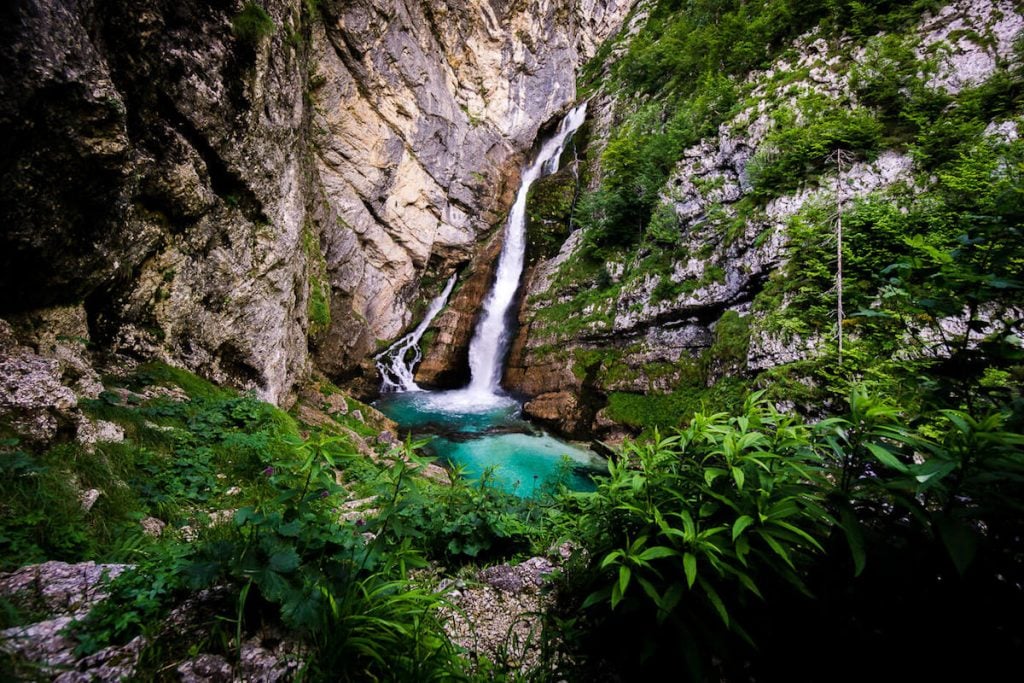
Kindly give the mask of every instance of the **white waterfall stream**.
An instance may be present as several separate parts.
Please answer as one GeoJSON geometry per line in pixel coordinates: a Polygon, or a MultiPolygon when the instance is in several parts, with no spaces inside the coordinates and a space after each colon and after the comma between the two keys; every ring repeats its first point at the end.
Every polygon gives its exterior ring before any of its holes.
{"type": "Polygon", "coordinates": [[[557,171],[560,157],[568,140],[585,120],[586,102],[571,110],[561,122],[555,135],[544,143],[536,158],[523,172],[519,189],[507,222],[494,285],[484,303],[482,315],[470,344],[469,353],[471,380],[466,390],[468,395],[484,400],[499,394],[503,363],[511,340],[507,317],[519,286],[524,264],[526,241],[526,204],[530,187],[540,177],[557,171]]]}
{"type": "Polygon", "coordinates": [[[478,480],[524,498],[538,495],[549,487],[563,484],[577,491],[593,490],[592,474],[606,471],[607,463],[590,451],[567,444],[536,428],[521,417],[521,406],[515,398],[503,392],[499,382],[512,334],[509,323],[524,265],[526,245],[526,201],[531,185],[544,175],[555,172],[567,141],[583,122],[586,108],[583,104],[568,113],[553,136],[542,144],[536,159],[523,170],[521,184],[506,225],[494,283],[483,304],[469,349],[471,377],[468,387],[446,391],[419,391],[412,379],[412,369],[419,354],[417,343],[430,318],[377,360],[385,381],[384,390],[389,391],[375,405],[403,428],[420,435],[433,435],[429,442],[430,452],[453,466],[469,480],[478,480]]]}
{"type": "Polygon", "coordinates": [[[447,282],[442,292],[431,302],[423,319],[416,328],[375,357],[376,365],[382,379],[381,391],[386,392],[422,391],[414,379],[415,368],[423,356],[419,344],[422,337],[435,317],[445,305],[458,277],[454,273],[447,282]]]}
{"type": "MultiPolygon", "coordinates": [[[[502,394],[500,385],[503,365],[511,338],[508,322],[509,313],[519,287],[524,265],[526,245],[526,204],[530,188],[535,181],[558,170],[559,160],[567,142],[585,120],[586,102],[569,111],[553,136],[544,142],[534,161],[523,170],[519,189],[507,221],[493,287],[484,301],[481,315],[469,347],[470,384],[461,390],[421,393],[424,404],[445,412],[468,413],[485,412],[501,406],[517,405],[515,401],[502,394]]],[[[445,290],[431,305],[427,315],[417,328],[375,358],[381,375],[383,392],[420,392],[420,388],[413,379],[414,368],[421,356],[419,341],[435,315],[443,306],[454,282],[454,275],[445,290]]]]}

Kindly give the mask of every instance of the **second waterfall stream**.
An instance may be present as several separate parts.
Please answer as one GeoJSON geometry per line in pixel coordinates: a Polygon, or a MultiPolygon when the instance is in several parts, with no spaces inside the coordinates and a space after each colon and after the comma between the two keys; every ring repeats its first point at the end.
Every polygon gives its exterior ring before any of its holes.
{"type": "Polygon", "coordinates": [[[444,304],[453,283],[452,279],[430,308],[426,319],[411,333],[394,344],[377,358],[382,377],[382,391],[388,392],[376,405],[405,429],[419,435],[431,435],[430,450],[472,479],[487,477],[492,483],[519,495],[530,496],[559,481],[576,490],[591,488],[589,473],[603,469],[601,459],[585,449],[574,447],[547,435],[520,417],[520,403],[501,389],[500,382],[512,334],[508,321],[523,272],[526,247],[526,205],[530,188],[536,180],[555,171],[567,143],[585,120],[586,103],[569,111],[552,137],[543,142],[534,160],[522,172],[521,183],[505,226],[503,243],[493,285],[485,300],[469,349],[470,381],[465,388],[447,391],[422,391],[414,381],[414,365],[421,355],[417,343],[433,317],[444,304]]]}

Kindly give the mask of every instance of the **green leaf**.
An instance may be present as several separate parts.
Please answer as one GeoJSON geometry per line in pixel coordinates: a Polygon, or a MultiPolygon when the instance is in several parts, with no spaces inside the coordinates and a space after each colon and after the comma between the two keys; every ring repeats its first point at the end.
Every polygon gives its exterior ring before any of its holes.
{"type": "Polygon", "coordinates": [[[716,478],[723,475],[727,473],[725,469],[709,467],[704,470],[704,477],[706,482],[708,486],[711,486],[716,478]]]}
{"type": "Polygon", "coordinates": [[[696,537],[696,532],[695,525],[691,516],[686,510],[681,510],[677,515],[683,523],[685,537],[688,542],[692,542],[696,537]]]}
{"type": "Polygon", "coordinates": [[[611,588],[604,588],[589,594],[582,604],[581,609],[585,609],[609,599],[611,592],[611,588]]]}
{"type": "Polygon", "coordinates": [[[854,564],[854,577],[859,576],[863,571],[866,565],[865,543],[862,528],[852,507],[844,501],[839,508],[840,517],[839,521],[851,553],[854,564]]]}
{"type": "Polygon", "coordinates": [[[749,526],[754,523],[754,519],[748,515],[741,515],[734,523],[732,529],[732,540],[735,541],[738,536],[749,526]]]}
{"type": "Polygon", "coordinates": [[[282,615],[288,623],[294,627],[309,628],[317,625],[323,604],[321,592],[312,588],[297,594],[283,604],[281,608],[282,615]]]}
{"type": "Polygon", "coordinates": [[[729,616],[724,604],[714,587],[702,578],[699,583],[700,587],[704,590],[705,594],[726,626],[730,624],[729,616]]]}
{"type": "Polygon", "coordinates": [[[678,555],[678,551],[669,547],[661,546],[656,546],[649,548],[638,556],[639,561],[647,562],[651,560],[674,556],[678,555]]]}
{"type": "Polygon", "coordinates": [[[294,548],[284,548],[272,554],[269,559],[269,566],[271,570],[281,573],[288,573],[294,571],[298,566],[300,562],[300,558],[294,548]]]}
{"type": "Polygon", "coordinates": [[[692,588],[697,577],[697,560],[696,556],[689,552],[683,554],[683,566],[687,581],[688,587],[692,588]]]}
{"type": "Polygon", "coordinates": [[[288,582],[279,574],[266,568],[252,577],[259,587],[263,595],[270,601],[282,601],[290,588],[288,582]]]}
{"type": "Polygon", "coordinates": [[[661,607],[667,612],[672,612],[679,603],[683,596],[683,588],[681,584],[677,583],[673,583],[663,596],[661,607]]]}
{"type": "Polygon", "coordinates": [[[623,565],[619,567],[618,586],[620,594],[624,595],[628,587],[631,577],[631,569],[627,566],[623,565]]]}
{"type": "Polygon", "coordinates": [[[781,527],[797,535],[805,540],[818,550],[823,550],[823,549],[819,542],[807,532],[792,524],[791,523],[779,520],[774,520],[771,523],[781,527]]]}
{"type": "Polygon", "coordinates": [[[760,535],[774,552],[792,568],[795,568],[788,554],[783,547],[779,544],[777,540],[773,538],[770,532],[761,530],[760,535]]]}
{"type": "Polygon", "coordinates": [[[751,578],[745,572],[739,571],[735,571],[735,573],[742,585],[759,598],[764,599],[763,596],[751,578]]]}
{"type": "Polygon", "coordinates": [[[641,586],[644,592],[659,608],[659,613],[661,610],[661,606],[662,600],[655,586],[648,580],[638,575],[637,580],[641,586]]]}
{"type": "Polygon", "coordinates": [[[302,530],[302,525],[301,521],[297,519],[281,525],[276,531],[282,536],[289,537],[297,537],[302,530]]]}
{"type": "Polygon", "coordinates": [[[731,472],[739,490],[742,490],[745,481],[745,477],[744,473],[741,468],[736,467],[732,467],[731,472]]]}
{"type": "Polygon", "coordinates": [[[742,536],[735,540],[735,547],[736,555],[740,562],[745,566],[747,566],[747,556],[751,550],[749,542],[746,536],[742,536]]]}
{"type": "Polygon", "coordinates": [[[233,519],[236,525],[241,526],[251,521],[255,523],[262,521],[263,516],[250,507],[245,507],[236,511],[233,516],[233,519]]]}
{"type": "Polygon", "coordinates": [[[601,570],[606,568],[617,561],[620,556],[621,558],[624,554],[622,550],[614,550],[605,557],[600,566],[601,570]]]}
{"type": "Polygon", "coordinates": [[[872,443],[866,443],[865,445],[871,452],[879,462],[902,473],[906,473],[909,471],[906,465],[888,450],[884,447],[878,444],[872,443]]]}

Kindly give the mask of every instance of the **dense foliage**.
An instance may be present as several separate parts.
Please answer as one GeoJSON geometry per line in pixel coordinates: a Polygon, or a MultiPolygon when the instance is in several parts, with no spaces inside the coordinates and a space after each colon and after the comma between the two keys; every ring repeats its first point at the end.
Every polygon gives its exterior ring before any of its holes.
{"type": "MultiPolygon", "coordinates": [[[[656,3],[639,33],[630,39],[625,55],[614,63],[611,82],[603,86],[614,90],[625,103],[625,115],[601,154],[602,182],[597,191],[585,195],[579,206],[580,221],[591,229],[588,236],[594,249],[635,245],[643,240],[667,177],[686,148],[715,132],[719,126],[737,112],[747,86],[740,81],[750,70],[767,67],[797,36],[818,25],[825,35],[841,32],[860,37],[907,26],[939,3],[928,0],[910,2],[837,0],[746,2],[739,0],[664,0],[656,3]]],[[[831,120],[816,120],[802,132],[779,132],[775,146],[780,152],[762,172],[767,185],[776,190],[789,189],[807,166],[818,168],[830,149],[842,144],[869,151],[878,145],[878,124],[861,110],[847,111],[832,109],[827,113],[831,120]]],[[[876,99],[895,99],[892,84],[882,84],[894,72],[881,65],[866,78],[865,89],[877,92],[876,99]]],[[[584,75],[584,88],[594,87],[605,54],[599,54],[584,75]]]]}
{"type": "Polygon", "coordinates": [[[579,495],[554,521],[588,553],[564,578],[568,613],[583,613],[582,652],[602,662],[653,674],[671,667],[694,681],[750,674],[814,680],[818,666],[857,650],[859,660],[846,673],[875,671],[885,661],[890,671],[947,672],[951,662],[886,662],[884,654],[915,644],[981,647],[990,661],[971,663],[978,672],[1007,663],[1023,638],[1014,617],[1024,601],[1019,586],[1024,574],[1014,538],[1023,532],[1024,435],[1005,431],[1008,413],[995,411],[980,419],[953,409],[915,418],[910,426],[905,412],[858,389],[850,395],[847,414],[811,425],[780,413],[755,394],[739,416],[695,414],[687,427],[671,436],[628,446],[594,495],[579,495]],[[982,605],[991,610],[985,625],[955,622],[973,617],[982,605]],[[813,643],[814,652],[792,658],[790,649],[797,643],[813,643]],[[936,611],[948,616],[936,622],[936,611]]]}
{"type": "MultiPolygon", "coordinates": [[[[465,660],[443,632],[439,610],[447,603],[429,566],[508,558],[531,548],[541,510],[537,501],[523,501],[482,483],[439,483],[421,474],[428,463],[409,444],[386,448],[372,459],[356,448],[354,433],[375,437],[378,430],[347,412],[314,427],[252,397],[218,388],[188,373],[154,363],[123,377],[111,377],[100,399],[82,405],[94,417],[116,422],[126,431],[125,441],[95,446],[61,445],[41,454],[12,440],[4,444],[0,535],[5,569],[45,559],[127,561],[136,566],[113,581],[110,598],[69,629],[83,655],[145,635],[139,677],[156,679],[167,665],[201,652],[218,652],[237,662],[243,641],[268,629],[284,632],[299,649],[287,653],[307,680],[460,680],[491,664],[465,660]],[[187,630],[163,620],[200,590],[204,598],[191,604],[187,630]],[[143,534],[139,522],[147,516],[167,526],[158,537],[143,534]],[[82,486],[102,491],[92,508],[83,507],[78,497],[82,486]]],[[[4,626],[23,623],[35,613],[0,600],[4,626]]],[[[24,661],[5,662],[29,675],[24,661]]],[[[324,397],[338,391],[325,383],[324,397]]],[[[373,410],[352,402],[352,409],[373,410]]]]}
{"type": "MultiPolygon", "coordinates": [[[[599,490],[555,518],[556,526],[587,549],[565,574],[566,615],[576,615],[584,656],[631,671],[687,670],[693,679],[817,679],[876,674],[884,661],[892,675],[950,675],[962,667],[976,676],[998,669],[1024,641],[1013,616],[1022,604],[1021,510],[1024,412],[1024,298],[1019,125],[1024,114],[1022,55],[998,62],[992,77],[949,92],[933,83],[945,46],[926,49],[909,27],[941,3],[711,3],[654,2],[648,22],[617,57],[609,50],[585,71],[584,86],[605,88],[617,96],[610,140],[598,150],[601,179],[576,205],[587,243],[559,273],[564,295],[537,316],[546,334],[578,341],[636,303],[619,294],[655,277],[654,301],[682,299],[714,277],[732,245],[774,200],[810,195],[786,226],[783,266],[753,288],[750,313],[728,310],[712,328],[715,343],[668,367],[659,362],[637,368],[628,348],[587,349],[576,355],[588,381],[613,386],[645,378],[653,390],[606,391],[608,416],[644,432],[640,445],[628,445],[599,490]],[[742,198],[710,206],[682,230],[673,210],[670,176],[687,183],[683,152],[741,112],[760,105],[771,125],[740,181],[742,198]],[[847,176],[855,162],[870,161],[909,157],[910,178],[840,204],[833,189],[865,181],[847,176]],[[789,41],[811,29],[803,47],[820,37],[828,45],[828,72],[850,71],[849,85],[816,92],[789,41]],[[760,335],[799,350],[795,361],[744,377],[749,340],[760,335]],[[836,236],[841,215],[844,315],[837,319],[836,236]],[[673,265],[706,258],[703,280],[672,277],[673,265]],[[793,496],[780,507],[792,528],[779,527],[766,512],[775,496],[793,496]],[[811,416],[810,422],[775,411],[765,400],[811,416]],[[752,386],[764,389],[759,399],[740,405],[752,386]],[[709,249],[694,254],[694,235],[702,236],[709,249]],[[609,262],[624,264],[613,279],[609,262]]],[[[691,182],[706,197],[718,188],[699,178],[691,182]]],[[[991,47],[992,38],[966,31],[973,44],[991,47]]],[[[726,133],[742,140],[743,117],[726,133]]]]}

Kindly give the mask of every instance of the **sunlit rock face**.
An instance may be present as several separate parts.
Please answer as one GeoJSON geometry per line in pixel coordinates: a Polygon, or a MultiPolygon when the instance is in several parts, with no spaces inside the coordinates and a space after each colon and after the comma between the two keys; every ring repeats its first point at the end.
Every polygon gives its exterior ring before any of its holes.
{"type": "MultiPolygon", "coordinates": [[[[365,358],[377,340],[393,339],[414,321],[414,305],[435,295],[451,271],[478,256],[485,260],[496,253],[494,243],[480,239],[501,223],[518,184],[518,170],[542,126],[574,102],[576,69],[619,24],[633,2],[624,0],[586,0],[570,3],[535,0],[513,3],[481,0],[441,2],[323,2],[324,21],[313,30],[314,74],[311,79],[317,168],[334,224],[325,229],[329,270],[336,295],[333,310],[336,321],[320,348],[318,363],[333,374],[343,374],[365,358]]],[[[476,264],[478,283],[454,296],[452,310],[437,319],[443,332],[423,363],[426,382],[457,378],[488,275],[485,264],[476,264]]]]}

